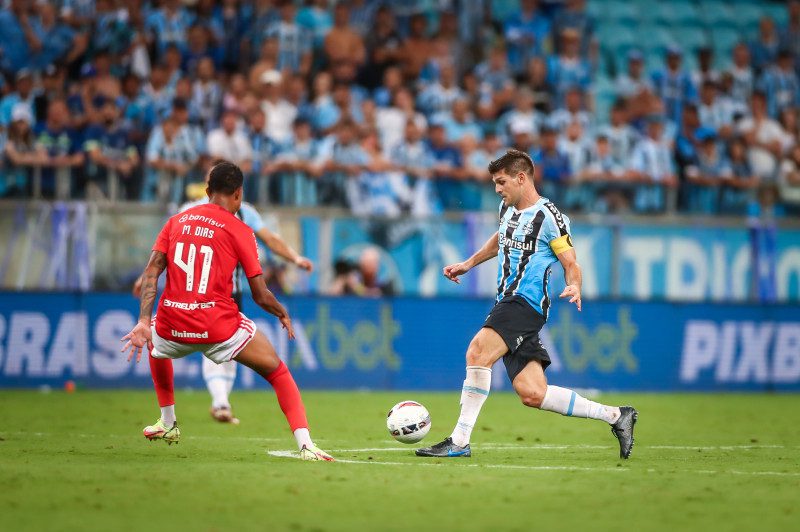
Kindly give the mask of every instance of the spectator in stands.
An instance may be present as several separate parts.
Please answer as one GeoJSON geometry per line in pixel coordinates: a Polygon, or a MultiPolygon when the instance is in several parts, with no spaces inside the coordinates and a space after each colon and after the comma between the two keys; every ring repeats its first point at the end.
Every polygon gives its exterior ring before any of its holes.
{"type": "Polygon", "coordinates": [[[599,133],[595,138],[594,146],[590,151],[586,165],[579,177],[579,179],[593,186],[598,196],[593,208],[601,212],[623,212],[630,209],[630,187],[626,169],[621,160],[615,158],[612,151],[612,147],[609,137],[603,133],[599,133]]]}
{"type": "Polygon", "coordinates": [[[306,30],[313,38],[314,49],[321,49],[327,36],[334,26],[334,19],[329,11],[329,2],[326,0],[313,0],[304,7],[299,10],[296,17],[297,24],[306,30]]]}
{"type": "Polygon", "coordinates": [[[775,60],[779,49],[780,41],[775,26],[774,22],[769,16],[763,16],[759,22],[759,33],[757,39],[751,42],[749,46],[753,66],[758,75],[771,63],[775,60]]]}
{"type": "Polygon", "coordinates": [[[608,140],[611,157],[618,162],[629,161],[635,143],[638,141],[639,135],[635,129],[628,122],[628,113],[626,101],[620,99],[615,102],[610,111],[610,124],[600,129],[600,131],[608,140]]]}
{"type": "Polygon", "coordinates": [[[192,86],[191,105],[197,109],[199,121],[203,128],[207,130],[216,126],[222,103],[222,89],[216,78],[214,63],[209,57],[205,57],[198,62],[197,73],[197,79],[192,86]]]}
{"type": "Polygon", "coordinates": [[[731,173],[730,177],[723,182],[720,195],[720,213],[740,215],[745,213],[748,205],[753,199],[753,193],[758,184],[758,179],[752,170],[748,160],[747,145],[741,137],[737,136],[729,141],[727,150],[731,173]]]}
{"type": "Polygon", "coordinates": [[[700,94],[700,100],[698,106],[698,114],[701,125],[713,129],[718,136],[725,140],[729,138],[733,133],[733,125],[734,121],[733,110],[726,102],[718,97],[718,92],[717,85],[714,81],[708,80],[701,85],[700,94]]]}
{"type": "Polygon", "coordinates": [[[376,17],[376,13],[379,9],[381,3],[368,0],[352,0],[350,3],[350,24],[353,29],[363,37],[365,37],[373,30],[376,17]]]}
{"type": "MultiPolygon", "coordinates": [[[[388,68],[397,66],[401,62],[404,44],[401,37],[396,28],[395,17],[390,8],[386,6],[380,6],[376,12],[374,25],[365,37],[365,44],[368,61],[362,72],[362,84],[368,88],[377,87],[385,78],[385,73],[388,68]]],[[[403,69],[399,73],[403,75],[403,69]]]]}
{"type": "Polygon", "coordinates": [[[800,1],[796,0],[791,0],[787,2],[787,12],[788,16],[786,25],[781,29],[779,35],[780,43],[780,47],[789,50],[792,54],[795,60],[795,65],[800,66],[800,1]]]}
{"type": "Polygon", "coordinates": [[[439,80],[431,84],[420,93],[418,97],[418,106],[426,115],[429,118],[448,112],[456,100],[464,98],[465,94],[457,84],[457,74],[453,65],[448,64],[442,66],[439,80]]]}
{"type": "Polygon", "coordinates": [[[772,118],[777,119],[783,109],[797,107],[800,102],[800,81],[795,73],[793,59],[790,51],[785,49],[778,52],[776,63],[764,69],[757,83],[757,89],[766,95],[768,115],[772,118]]]}
{"type": "Polygon", "coordinates": [[[374,89],[372,97],[376,104],[380,107],[385,107],[391,105],[396,91],[403,87],[403,82],[402,71],[396,66],[385,68],[382,83],[374,89]]]}
{"type": "Polygon", "coordinates": [[[35,97],[34,88],[34,82],[32,72],[26,68],[23,68],[18,70],[15,76],[15,91],[3,97],[0,101],[0,126],[7,127],[11,121],[12,110],[18,105],[26,106],[30,115],[34,117],[34,101],[35,97]]]}
{"type": "MultiPolygon", "coordinates": [[[[280,0],[280,20],[273,22],[267,28],[264,36],[268,39],[273,38],[277,40],[278,48],[278,62],[275,68],[280,71],[288,70],[306,75],[310,72],[312,60],[312,51],[313,35],[296,23],[295,18],[296,9],[292,0],[280,0]]],[[[269,119],[270,114],[267,113],[269,119]]]]}
{"type": "Polygon", "coordinates": [[[541,188],[544,196],[557,203],[562,200],[564,188],[570,181],[572,174],[569,157],[559,146],[559,131],[550,126],[544,126],[541,130],[541,149],[533,155],[537,170],[536,175],[537,183],[541,188]]]}
{"type": "Polygon", "coordinates": [[[533,56],[540,56],[546,51],[550,49],[550,42],[551,22],[538,11],[538,0],[520,0],[520,11],[506,19],[503,30],[508,50],[508,58],[511,69],[516,73],[521,73],[533,56]]]}
{"type": "Polygon", "coordinates": [[[257,108],[246,115],[247,125],[246,135],[252,150],[252,179],[245,179],[245,197],[261,202],[267,199],[260,194],[269,187],[261,186],[263,181],[268,179],[277,170],[276,157],[281,149],[280,145],[266,134],[266,116],[261,108],[257,108]]]}
{"type": "Polygon", "coordinates": [[[539,57],[535,57],[529,62],[527,71],[524,77],[529,89],[533,92],[534,102],[534,108],[538,111],[544,114],[548,114],[556,107],[553,98],[555,91],[553,87],[550,83],[547,68],[547,64],[543,58],[539,57]]]}
{"type": "Polygon", "coordinates": [[[57,19],[56,6],[50,3],[41,2],[36,5],[38,27],[35,31],[39,34],[42,47],[31,59],[28,64],[30,68],[39,71],[48,65],[63,60],[68,63],[80,57],[86,50],[86,38],[76,40],[76,34],[68,25],[57,19]]]}
{"type": "Polygon", "coordinates": [[[577,87],[586,93],[591,87],[591,68],[588,62],[580,56],[580,36],[577,31],[571,28],[566,28],[560,35],[560,45],[558,55],[551,56],[548,65],[548,72],[549,80],[555,90],[556,105],[563,105],[566,93],[571,89],[577,87]]]}
{"type": "Polygon", "coordinates": [[[423,67],[427,62],[432,51],[432,41],[427,35],[427,23],[425,17],[419,13],[411,17],[410,24],[410,31],[409,35],[403,42],[399,55],[399,57],[406,81],[413,82],[417,80],[423,67]]]}
{"type": "Polygon", "coordinates": [[[153,67],[149,81],[144,87],[144,91],[149,101],[152,102],[154,113],[157,120],[161,120],[168,115],[172,100],[174,96],[174,88],[168,85],[169,75],[166,67],[162,64],[158,64],[153,67]]]}
{"type": "Polygon", "coordinates": [[[630,178],[639,180],[641,183],[637,188],[634,199],[634,206],[638,212],[657,212],[662,211],[667,207],[665,188],[677,186],[674,164],[669,144],[663,139],[664,123],[664,118],[657,115],[649,118],[647,124],[647,135],[637,143],[632,154],[630,178]]]}
{"type": "Polygon", "coordinates": [[[477,65],[474,71],[484,90],[492,94],[495,98],[499,98],[502,105],[511,100],[513,92],[514,84],[507,62],[507,54],[505,50],[502,46],[496,46],[490,51],[488,59],[477,65]]]}
{"type": "Polygon", "coordinates": [[[334,23],[333,27],[324,39],[324,55],[332,69],[339,69],[346,68],[353,71],[349,78],[354,78],[357,71],[363,64],[366,58],[366,49],[362,38],[350,25],[350,15],[348,3],[337,3],[334,9],[334,23]]]}
{"type": "Polygon", "coordinates": [[[595,21],[586,11],[586,0],[566,0],[564,9],[557,11],[554,20],[554,33],[560,35],[564,29],[571,28],[578,32],[581,38],[580,48],[582,57],[587,58],[596,52],[595,27],[595,21]]]}
{"type": "Polygon", "coordinates": [[[538,112],[534,107],[535,96],[533,92],[526,87],[521,87],[517,89],[514,99],[514,107],[502,115],[498,121],[497,127],[497,131],[502,137],[504,141],[510,138],[511,129],[514,124],[520,123],[531,127],[534,135],[538,135],[539,130],[545,119],[542,113],[538,112]]]}
{"type": "Polygon", "coordinates": [[[575,122],[579,123],[583,131],[587,131],[591,129],[592,123],[592,116],[584,109],[584,92],[578,87],[572,87],[566,91],[564,98],[564,106],[557,109],[549,116],[548,123],[562,133],[566,130],[567,126],[575,122]]]}
{"type": "Polygon", "coordinates": [[[653,73],[652,80],[655,94],[664,102],[667,118],[676,123],[680,122],[683,104],[692,103],[696,100],[696,89],[691,80],[690,76],[682,67],[682,50],[676,46],[671,46],[667,49],[666,68],[653,73]]]}
{"type": "Polygon", "coordinates": [[[151,11],[146,21],[146,27],[150,39],[155,43],[156,57],[161,59],[170,43],[180,50],[186,49],[188,31],[195,17],[181,4],[180,0],[164,0],[159,7],[151,11]]]}
{"type": "Polygon", "coordinates": [[[256,0],[254,3],[254,11],[252,15],[252,21],[248,29],[243,35],[240,43],[241,49],[241,54],[248,64],[251,64],[257,60],[261,52],[263,43],[266,38],[266,29],[272,26],[276,22],[280,20],[280,15],[279,11],[275,6],[274,0],[256,0]]]}
{"type": "Polygon", "coordinates": [[[641,97],[645,93],[649,93],[653,91],[653,87],[651,82],[644,74],[644,58],[640,50],[633,49],[628,52],[627,57],[627,71],[618,75],[615,80],[615,90],[616,96],[630,101],[641,97]]]}
{"type": "Polygon", "coordinates": [[[350,204],[354,214],[361,216],[365,215],[395,218],[409,211],[413,197],[412,191],[408,184],[405,173],[395,169],[388,158],[384,156],[377,133],[373,130],[365,133],[361,141],[361,145],[368,158],[368,163],[356,180],[349,180],[347,184],[352,187],[349,191],[355,189],[354,184],[360,189],[354,194],[358,199],[357,204],[351,199],[350,204]]]}
{"type": "Polygon", "coordinates": [[[414,119],[407,119],[404,130],[404,139],[391,150],[390,160],[395,167],[406,175],[412,189],[411,215],[417,217],[426,217],[441,213],[442,207],[436,190],[431,181],[433,175],[432,171],[435,161],[427,143],[423,139],[423,130],[414,119]]]}
{"type": "Polygon", "coordinates": [[[151,200],[157,197],[163,201],[170,201],[176,204],[180,203],[183,199],[185,183],[190,171],[198,161],[199,155],[194,144],[189,138],[178,119],[174,116],[168,118],[153,130],[147,144],[145,157],[148,165],[148,171],[145,178],[145,186],[142,192],[143,200],[151,200]]]}
{"type": "Polygon", "coordinates": [[[699,142],[697,153],[696,162],[686,168],[687,204],[689,212],[700,214],[715,214],[718,210],[720,186],[723,180],[729,180],[732,176],[732,171],[725,155],[719,148],[717,143],[718,138],[714,129],[707,127],[701,127],[697,132],[696,136],[699,142]]]}
{"type": "Polygon", "coordinates": [[[432,172],[435,179],[437,191],[445,209],[461,209],[462,200],[458,181],[461,177],[461,168],[462,164],[460,152],[451,144],[447,142],[445,127],[439,122],[430,125],[429,132],[428,147],[433,159],[432,172]]]}
{"type": "Polygon", "coordinates": [[[305,119],[299,118],[294,121],[292,139],[276,155],[275,167],[284,175],[283,182],[289,186],[285,187],[286,197],[286,203],[293,205],[314,207],[318,205],[317,190],[317,181],[323,173],[323,168],[321,162],[321,143],[313,137],[311,124],[305,119]]]}
{"type": "Polygon", "coordinates": [[[570,172],[574,176],[580,176],[585,169],[590,156],[591,146],[590,141],[581,123],[577,120],[567,124],[558,140],[559,149],[568,156],[570,172]]]}
{"type": "Polygon", "coordinates": [[[42,172],[42,192],[45,197],[53,197],[57,191],[56,180],[58,179],[64,189],[74,189],[73,183],[76,177],[72,171],[83,165],[84,157],[81,147],[79,134],[69,127],[69,111],[64,100],[54,100],[48,105],[47,120],[37,131],[37,142],[45,149],[47,156],[45,167],[42,172]]]}
{"type": "Polygon", "coordinates": [[[782,160],[778,181],[778,189],[780,198],[787,208],[790,214],[800,215],[800,145],[795,145],[786,157],[782,160]]]}
{"type": "Polygon", "coordinates": [[[466,99],[461,98],[454,102],[450,114],[444,117],[443,123],[446,135],[447,141],[455,144],[459,143],[463,138],[468,136],[480,141],[483,136],[482,131],[472,116],[466,99]]]}
{"type": "Polygon", "coordinates": [[[120,119],[120,111],[115,100],[105,99],[100,106],[102,122],[88,127],[85,133],[83,148],[86,154],[87,198],[107,197],[112,193],[108,187],[113,173],[125,190],[125,199],[132,199],[138,196],[140,182],[138,168],[140,159],[137,149],[131,142],[130,131],[120,119]]]}
{"type": "Polygon", "coordinates": [[[4,51],[0,59],[0,70],[14,74],[22,68],[30,68],[30,58],[42,50],[41,36],[37,30],[37,22],[32,15],[30,3],[26,0],[11,0],[9,6],[0,10],[0,47],[4,51]]]}
{"type": "Polygon", "coordinates": [[[221,115],[220,126],[208,132],[207,139],[207,151],[212,161],[222,159],[236,164],[246,176],[252,171],[253,155],[253,148],[249,138],[242,130],[237,128],[238,115],[230,111],[226,111],[221,115]]]}
{"type": "Polygon", "coordinates": [[[283,97],[282,90],[283,77],[278,70],[270,70],[263,73],[260,79],[262,94],[261,106],[267,118],[266,130],[268,135],[277,142],[284,143],[291,135],[293,122],[297,116],[297,109],[283,97]]]}
{"type": "Polygon", "coordinates": [[[752,116],[744,119],[739,122],[737,129],[744,139],[748,148],[748,158],[753,172],[762,181],[770,181],[775,179],[779,161],[785,148],[786,134],[778,122],[770,118],[767,113],[767,102],[766,97],[763,93],[755,91],[751,99],[751,106],[752,116]]]}
{"type": "Polygon", "coordinates": [[[47,154],[43,146],[36,142],[32,128],[33,117],[28,106],[19,102],[12,110],[10,123],[8,127],[7,138],[3,148],[2,182],[0,182],[0,197],[18,197],[31,196],[31,179],[34,168],[44,166],[48,160],[47,154]]]}
{"type": "Polygon", "coordinates": [[[733,78],[733,85],[731,89],[731,97],[737,102],[743,105],[747,105],[750,101],[755,84],[755,74],[751,62],[750,50],[747,45],[743,43],[739,43],[733,49],[732,55],[733,63],[729,71],[733,78]]]}
{"type": "Polygon", "coordinates": [[[720,72],[713,67],[714,53],[712,48],[708,46],[703,46],[697,50],[697,69],[692,72],[691,77],[693,85],[697,88],[702,87],[704,83],[709,81],[713,83],[718,83],[720,79],[720,72]]]}
{"type": "Polygon", "coordinates": [[[347,203],[345,196],[345,186],[348,181],[356,180],[369,162],[369,156],[361,147],[357,133],[357,125],[352,119],[345,117],[336,125],[335,136],[322,149],[326,152],[320,157],[325,159],[325,174],[320,181],[319,192],[321,200],[327,204],[354,207],[347,203]]]}

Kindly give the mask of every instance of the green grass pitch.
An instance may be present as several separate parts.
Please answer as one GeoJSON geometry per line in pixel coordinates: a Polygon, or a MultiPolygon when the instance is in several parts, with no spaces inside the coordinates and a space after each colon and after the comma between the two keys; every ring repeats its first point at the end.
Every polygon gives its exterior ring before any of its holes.
{"type": "Polygon", "coordinates": [[[267,453],[296,449],[272,392],[234,393],[233,401],[241,426],[224,426],[210,421],[206,393],[182,392],[177,395],[177,411],[184,437],[179,445],[145,442],[140,429],[155,420],[158,412],[152,391],[79,391],[74,394],[0,391],[3,418],[0,440],[0,530],[396,530],[400,531],[499,530],[798,530],[800,519],[800,422],[798,395],[604,395],[606,403],[633,403],[640,412],[633,457],[620,461],[616,442],[606,424],[526,409],[509,393],[494,393],[487,402],[473,436],[473,459],[425,460],[413,456],[412,449],[392,441],[385,430],[385,414],[400,399],[417,399],[431,410],[433,429],[424,443],[433,443],[449,432],[457,415],[458,393],[408,393],[306,392],[305,397],[315,440],[343,462],[314,464],[267,453]]]}

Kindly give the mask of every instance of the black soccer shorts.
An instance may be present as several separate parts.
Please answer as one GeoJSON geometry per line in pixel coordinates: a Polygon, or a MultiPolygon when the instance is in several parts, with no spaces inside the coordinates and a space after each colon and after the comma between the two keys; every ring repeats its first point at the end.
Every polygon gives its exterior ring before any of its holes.
{"type": "Polygon", "coordinates": [[[539,333],[545,322],[544,318],[521,296],[512,295],[504,298],[495,305],[484,323],[483,327],[491,328],[500,335],[508,348],[508,352],[503,356],[503,361],[511,382],[521,372],[530,361],[537,360],[545,370],[551,363],[550,357],[540,340],[539,333]]]}

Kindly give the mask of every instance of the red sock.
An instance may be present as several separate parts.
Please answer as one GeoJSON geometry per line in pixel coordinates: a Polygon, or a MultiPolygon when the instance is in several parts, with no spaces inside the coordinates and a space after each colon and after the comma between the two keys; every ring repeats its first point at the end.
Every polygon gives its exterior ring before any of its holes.
{"type": "Polygon", "coordinates": [[[149,356],[151,374],[159,404],[160,407],[170,406],[175,404],[174,395],[174,390],[173,367],[171,359],[160,359],[149,356]]]}
{"type": "Polygon", "coordinates": [[[265,378],[273,387],[276,393],[279,404],[293,432],[299,428],[308,428],[308,423],[304,406],[300,392],[287,366],[282,361],[279,366],[265,378]]]}

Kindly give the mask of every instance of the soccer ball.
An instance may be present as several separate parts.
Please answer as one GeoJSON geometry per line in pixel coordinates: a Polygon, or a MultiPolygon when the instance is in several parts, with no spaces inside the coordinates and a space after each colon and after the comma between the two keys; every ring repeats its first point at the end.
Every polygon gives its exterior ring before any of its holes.
{"type": "Polygon", "coordinates": [[[393,406],[389,412],[387,418],[387,427],[391,436],[400,442],[408,444],[419,442],[429,433],[431,425],[430,415],[426,408],[418,402],[412,401],[403,401],[393,406]]]}

